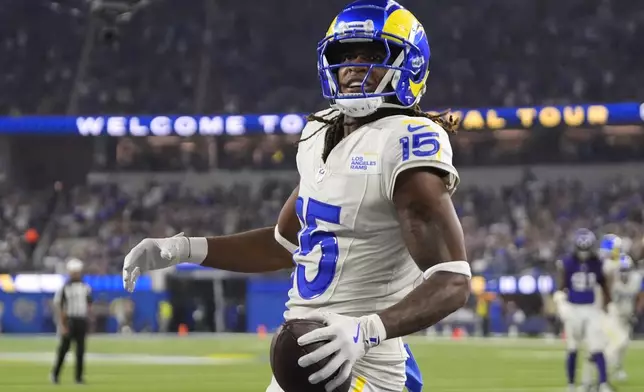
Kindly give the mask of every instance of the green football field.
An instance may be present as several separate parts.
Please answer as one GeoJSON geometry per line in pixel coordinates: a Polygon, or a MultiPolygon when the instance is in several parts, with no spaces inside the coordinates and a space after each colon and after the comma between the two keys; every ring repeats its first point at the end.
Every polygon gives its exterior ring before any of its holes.
{"type": "MultiPolygon", "coordinates": [[[[106,391],[125,392],[154,391],[191,392],[264,391],[270,379],[268,352],[269,339],[250,335],[208,335],[181,337],[167,337],[156,335],[104,336],[91,336],[89,343],[86,378],[89,384],[80,387],[72,383],[73,355],[69,355],[60,385],[50,385],[48,378],[56,342],[53,337],[11,337],[0,335],[0,391],[14,392],[75,391],[106,391]]],[[[470,391],[504,392],[519,391],[545,392],[566,390],[564,374],[564,347],[559,341],[495,339],[434,340],[419,337],[408,340],[423,372],[427,391],[465,392],[470,391]]],[[[630,350],[626,364],[630,379],[617,385],[619,391],[644,391],[644,345],[637,341],[630,350]]]]}

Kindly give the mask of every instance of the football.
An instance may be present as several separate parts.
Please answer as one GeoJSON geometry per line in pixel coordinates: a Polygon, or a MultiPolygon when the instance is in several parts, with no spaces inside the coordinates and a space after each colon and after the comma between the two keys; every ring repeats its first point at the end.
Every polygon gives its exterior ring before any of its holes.
{"type": "MultiPolygon", "coordinates": [[[[315,350],[325,343],[319,342],[303,346],[298,345],[297,340],[300,336],[319,328],[325,327],[325,324],[317,321],[301,319],[287,321],[279,328],[272,339],[270,351],[270,361],[273,374],[280,387],[286,392],[325,392],[325,384],[336,376],[337,372],[327,380],[314,385],[308,382],[308,377],[323,367],[333,356],[328,357],[321,361],[306,368],[302,368],[298,364],[299,358],[315,350]]],[[[339,387],[333,392],[348,392],[351,386],[351,376],[339,387]]]]}

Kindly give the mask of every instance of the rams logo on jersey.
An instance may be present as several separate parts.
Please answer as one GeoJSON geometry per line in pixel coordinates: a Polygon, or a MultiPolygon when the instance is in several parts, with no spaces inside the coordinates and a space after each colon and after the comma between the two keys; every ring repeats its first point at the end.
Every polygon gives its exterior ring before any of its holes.
{"type": "Polygon", "coordinates": [[[378,164],[378,154],[374,153],[363,153],[361,154],[352,154],[350,158],[350,171],[358,171],[370,174],[377,174],[379,169],[378,164]]]}

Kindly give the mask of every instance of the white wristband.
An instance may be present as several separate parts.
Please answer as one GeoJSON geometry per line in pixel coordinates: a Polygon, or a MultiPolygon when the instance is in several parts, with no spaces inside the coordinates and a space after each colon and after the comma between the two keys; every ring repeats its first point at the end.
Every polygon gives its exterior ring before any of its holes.
{"type": "Polygon", "coordinates": [[[293,253],[298,249],[298,246],[294,244],[287,239],[283,236],[281,234],[277,225],[275,226],[274,235],[275,240],[276,240],[279,244],[290,252],[293,253]]]}
{"type": "Polygon", "coordinates": [[[189,237],[188,240],[189,249],[188,256],[186,262],[196,264],[202,264],[208,254],[208,243],[206,237],[189,237]]]}
{"type": "Polygon", "coordinates": [[[472,277],[470,265],[467,261],[452,261],[440,263],[429,268],[423,273],[423,277],[426,281],[432,275],[437,272],[442,271],[455,273],[464,275],[471,279],[471,275],[472,277]]]}

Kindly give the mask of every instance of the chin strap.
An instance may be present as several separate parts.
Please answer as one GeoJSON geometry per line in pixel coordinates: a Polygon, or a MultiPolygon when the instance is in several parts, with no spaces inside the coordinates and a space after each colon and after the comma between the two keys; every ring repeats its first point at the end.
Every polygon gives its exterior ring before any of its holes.
{"type": "Polygon", "coordinates": [[[379,109],[385,108],[402,109],[408,109],[414,105],[406,106],[385,102],[385,97],[372,97],[370,98],[351,99],[335,100],[330,106],[330,107],[341,112],[346,115],[358,118],[365,117],[374,113],[379,109]],[[374,101],[367,101],[372,100],[374,101]]]}
{"type": "Polygon", "coordinates": [[[342,113],[351,117],[365,117],[372,114],[384,105],[384,97],[371,97],[367,98],[341,99],[333,100],[330,106],[334,109],[338,110],[342,113]]]}

